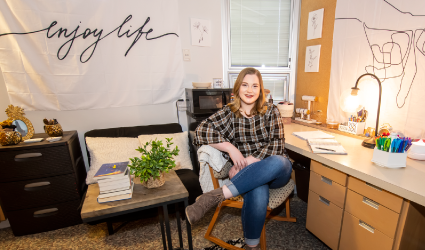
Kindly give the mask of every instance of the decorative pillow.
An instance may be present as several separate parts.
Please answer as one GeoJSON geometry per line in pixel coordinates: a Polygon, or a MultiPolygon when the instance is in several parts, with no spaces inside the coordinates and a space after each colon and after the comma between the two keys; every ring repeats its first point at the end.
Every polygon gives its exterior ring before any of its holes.
{"type": "Polygon", "coordinates": [[[161,134],[143,135],[139,135],[138,138],[141,145],[144,145],[152,140],[161,140],[166,147],[166,138],[173,138],[172,141],[174,143],[169,148],[174,149],[177,145],[180,151],[177,156],[174,156],[173,159],[175,160],[176,166],[173,170],[186,169],[193,169],[193,168],[189,152],[189,145],[188,132],[186,131],[181,133],[167,134],[161,134]]]}
{"type": "Polygon", "coordinates": [[[97,183],[98,182],[92,178],[98,171],[102,164],[109,163],[129,161],[130,158],[139,157],[141,156],[141,153],[135,150],[140,146],[139,140],[136,138],[130,138],[120,137],[116,138],[100,137],[86,137],[86,145],[91,157],[90,164],[90,168],[87,174],[86,183],[89,184],[97,183]]]}

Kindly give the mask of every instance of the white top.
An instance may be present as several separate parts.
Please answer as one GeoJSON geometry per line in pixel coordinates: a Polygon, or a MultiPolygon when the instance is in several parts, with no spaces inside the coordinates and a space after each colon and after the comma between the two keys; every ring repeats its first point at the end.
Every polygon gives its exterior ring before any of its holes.
{"type": "Polygon", "coordinates": [[[332,134],[338,142],[340,142],[347,152],[347,155],[324,154],[316,154],[312,152],[306,141],[299,138],[292,134],[293,132],[310,131],[318,130],[314,128],[293,123],[284,125],[285,133],[285,147],[290,150],[294,151],[314,160],[334,168],[349,175],[357,178],[377,186],[406,199],[425,206],[425,161],[414,160],[407,158],[406,168],[393,169],[380,167],[371,162],[373,154],[373,149],[363,147],[361,144],[363,140],[350,137],[326,131],[326,133],[332,134]]]}

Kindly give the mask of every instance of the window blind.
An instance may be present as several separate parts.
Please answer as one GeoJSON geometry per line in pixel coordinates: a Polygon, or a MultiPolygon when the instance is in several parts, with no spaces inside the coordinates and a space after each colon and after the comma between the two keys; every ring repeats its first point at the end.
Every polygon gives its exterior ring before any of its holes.
{"type": "MultiPolygon", "coordinates": [[[[270,94],[272,95],[274,101],[279,101],[288,100],[288,84],[289,80],[288,78],[288,74],[286,74],[278,75],[278,74],[270,76],[267,74],[262,74],[264,89],[266,89],[270,90],[270,94]]],[[[231,83],[230,87],[234,88],[233,87],[238,75],[239,74],[230,74],[231,83]]]]}
{"type": "Polygon", "coordinates": [[[291,11],[291,0],[230,0],[230,39],[231,67],[287,67],[288,65],[291,11]]]}

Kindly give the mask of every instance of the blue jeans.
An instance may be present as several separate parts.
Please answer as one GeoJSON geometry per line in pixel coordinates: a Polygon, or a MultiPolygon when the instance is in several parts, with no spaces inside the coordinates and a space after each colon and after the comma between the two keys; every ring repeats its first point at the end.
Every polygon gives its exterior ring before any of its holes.
{"type": "Polygon", "coordinates": [[[245,240],[245,243],[249,245],[257,245],[260,240],[261,232],[263,228],[266,217],[268,201],[269,201],[269,188],[274,189],[282,187],[286,185],[291,177],[292,167],[290,161],[285,157],[278,155],[274,155],[255,163],[249,165],[237,173],[231,180],[232,184],[227,186],[233,195],[234,197],[243,194],[244,202],[242,210],[242,222],[245,240]]]}

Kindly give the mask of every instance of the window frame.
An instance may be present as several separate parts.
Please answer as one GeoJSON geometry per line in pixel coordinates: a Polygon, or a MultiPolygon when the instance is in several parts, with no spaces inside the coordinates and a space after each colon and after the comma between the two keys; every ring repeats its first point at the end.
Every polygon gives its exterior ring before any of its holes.
{"type": "MultiPolygon", "coordinates": [[[[254,67],[261,72],[264,77],[274,77],[280,75],[284,78],[287,74],[289,78],[287,82],[288,86],[283,87],[288,90],[285,97],[284,97],[287,101],[294,102],[295,96],[296,71],[297,65],[298,43],[301,2],[302,0],[291,0],[291,10],[290,31],[288,67],[254,67]]],[[[233,83],[231,80],[231,74],[238,74],[244,67],[231,67],[231,59],[230,26],[230,0],[222,0],[221,2],[222,12],[222,47],[223,69],[223,77],[228,88],[233,88],[233,83]]],[[[283,101],[281,100],[273,100],[276,101],[283,101]]]]}

